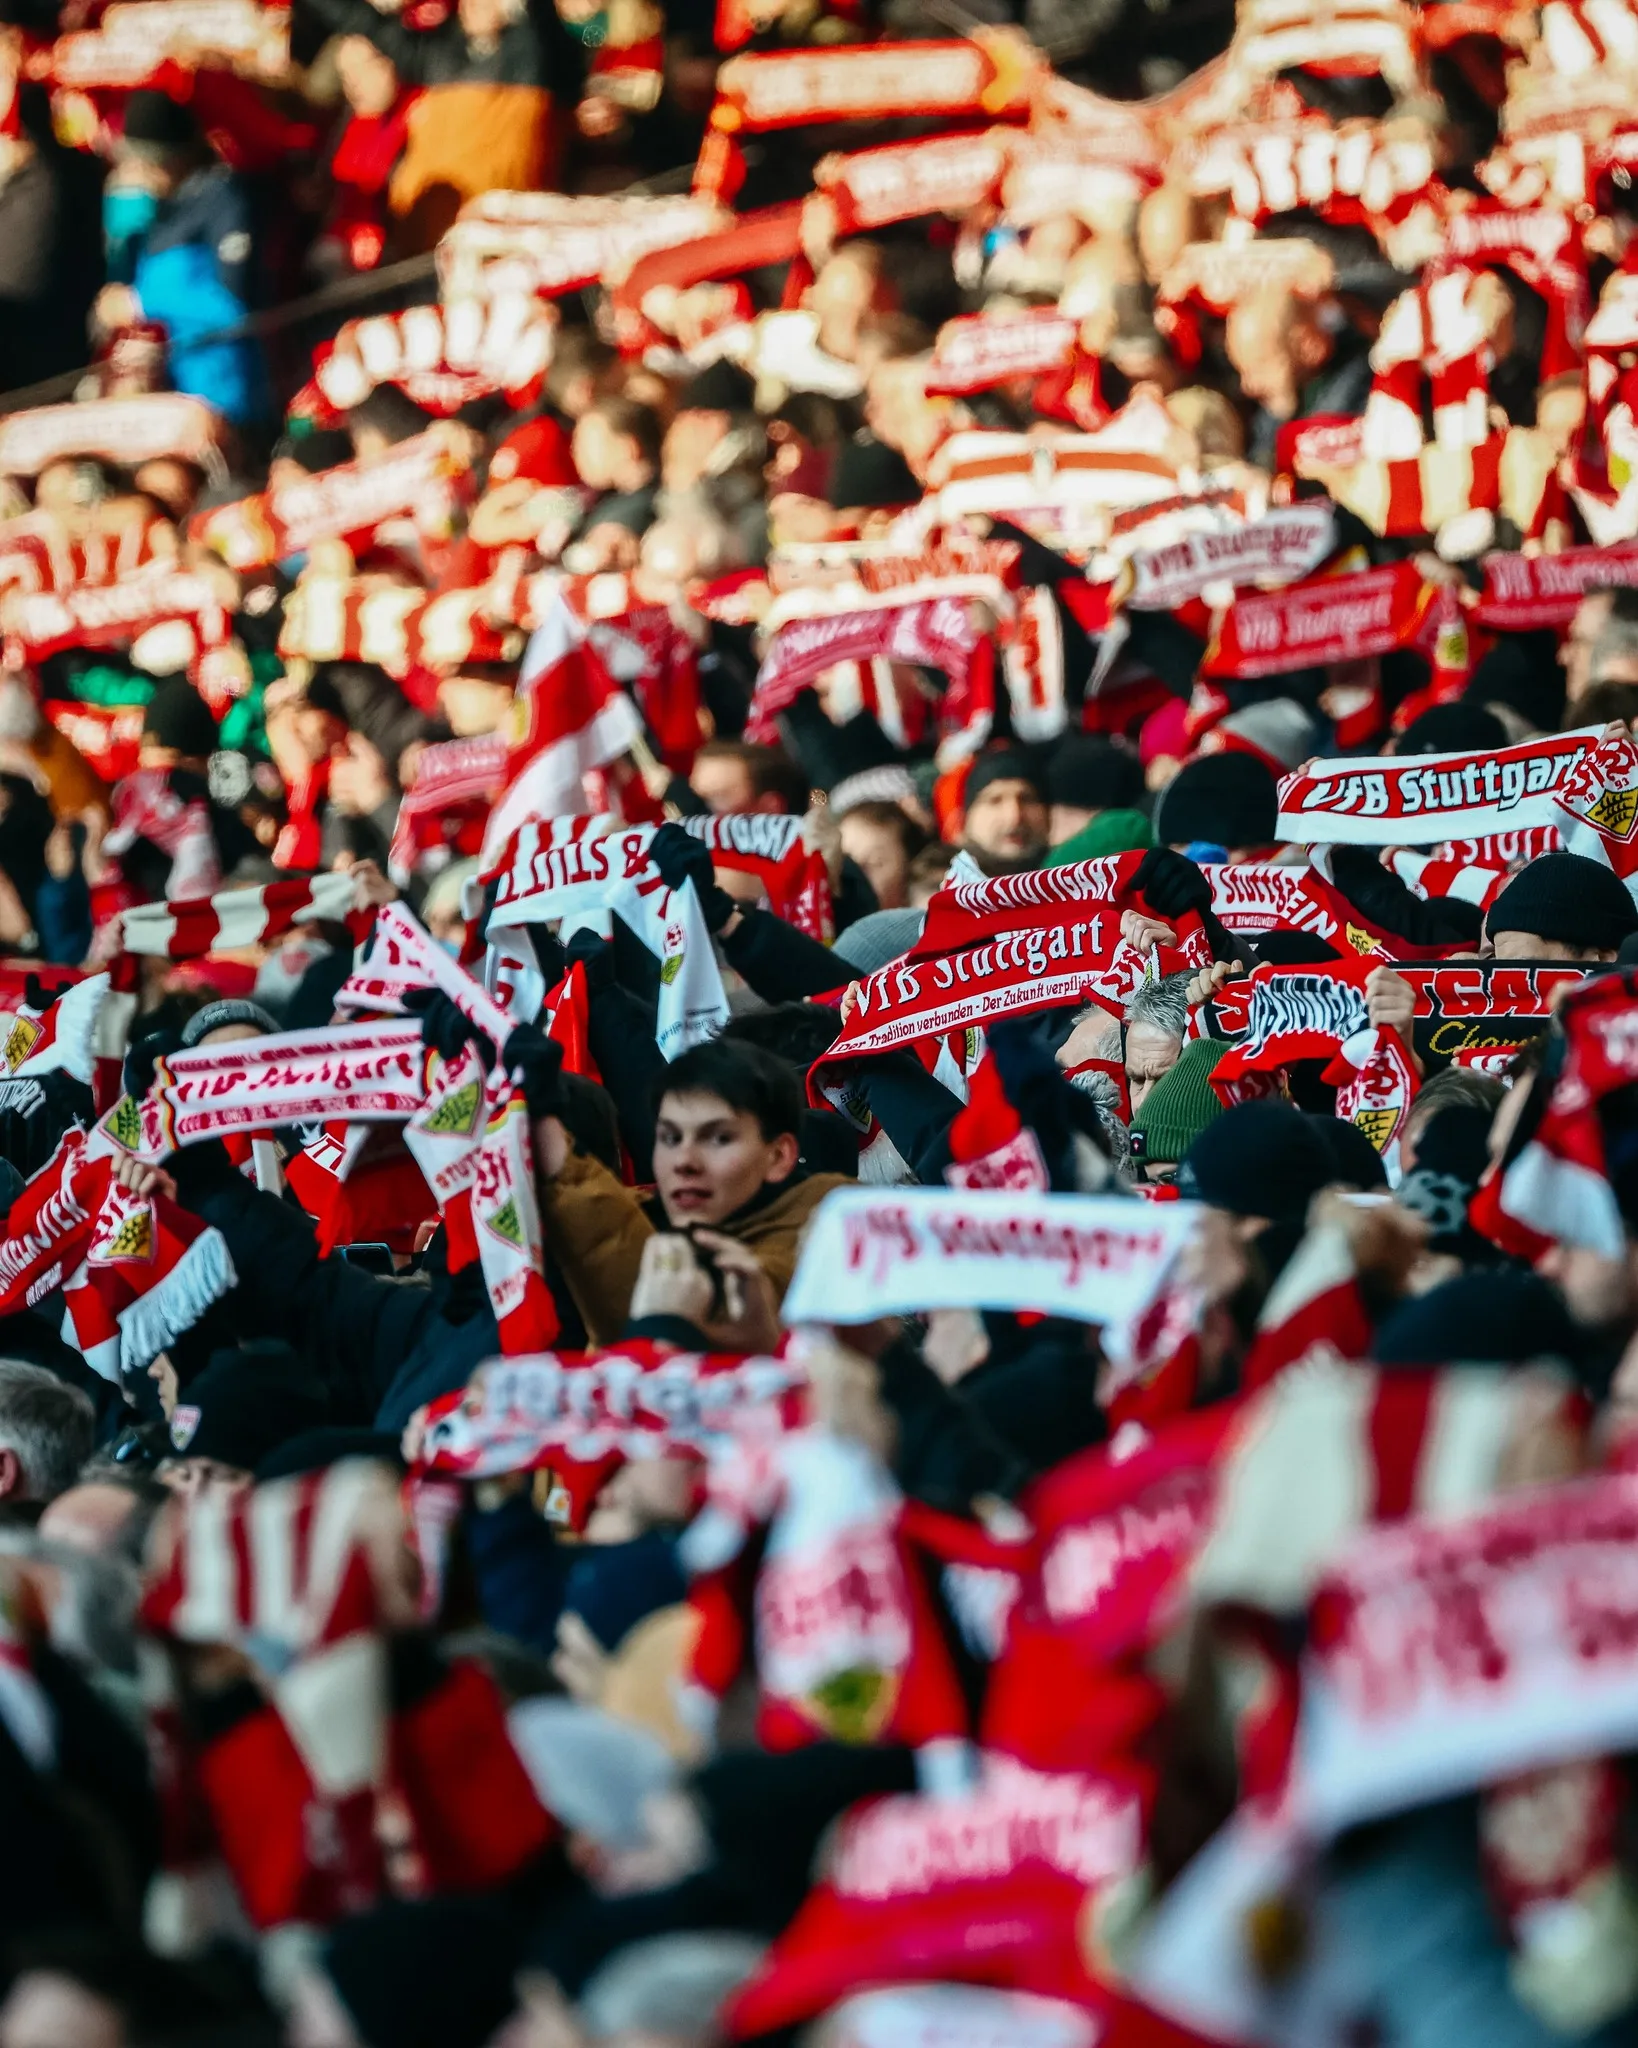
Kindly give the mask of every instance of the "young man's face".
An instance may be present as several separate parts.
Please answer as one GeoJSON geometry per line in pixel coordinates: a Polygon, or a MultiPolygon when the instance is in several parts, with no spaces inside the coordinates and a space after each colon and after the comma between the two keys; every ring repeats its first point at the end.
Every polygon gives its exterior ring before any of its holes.
{"type": "Polygon", "coordinates": [[[667,1094],[660,1103],[653,1156],[657,1189],[669,1222],[675,1227],[719,1224],[753,1198],[766,1184],[787,1181],[797,1162],[798,1144],[789,1133],[766,1139],[754,1115],[735,1110],[714,1094],[667,1094]]]}

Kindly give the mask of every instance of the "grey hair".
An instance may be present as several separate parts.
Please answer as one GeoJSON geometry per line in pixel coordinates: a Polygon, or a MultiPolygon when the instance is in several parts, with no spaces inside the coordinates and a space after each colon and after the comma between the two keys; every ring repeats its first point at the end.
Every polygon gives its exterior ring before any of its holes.
{"type": "Polygon", "coordinates": [[[46,1566],[56,1574],[59,1592],[51,1608],[49,1635],[52,1647],[83,1670],[116,1672],[131,1678],[136,1672],[135,1620],[141,1589],[141,1573],[129,1558],[93,1554],[42,1538],[34,1530],[0,1528],[0,1555],[14,1556],[46,1566]]]}
{"type": "Polygon", "coordinates": [[[1183,1040],[1189,1016],[1186,995],[1191,976],[1183,972],[1146,983],[1136,992],[1127,1007],[1125,1017],[1128,1026],[1143,1023],[1168,1036],[1183,1040]]]}
{"type": "Polygon", "coordinates": [[[1614,662],[1638,662],[1638,622],[1615,609],[1595,635],[1589,653],[1588,673],[1591,681],[1597,681],[1604,666],[1614,662]]]}
{"type": "Polygon", "coordinates": [[[12,1450],[22,1468],[23,1482],[19,1498],[47,1503],[72,1485],[93,1447],[95,1416],[89,1396],[43,1367],[0,1357],[0,1448],[12,1450]]]}

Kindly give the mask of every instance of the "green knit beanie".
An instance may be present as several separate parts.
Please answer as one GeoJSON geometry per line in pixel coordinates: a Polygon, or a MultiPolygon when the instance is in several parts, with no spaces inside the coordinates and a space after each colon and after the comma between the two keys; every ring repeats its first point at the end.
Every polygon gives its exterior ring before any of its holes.
{"type": "Polygon", "coordinates": [[[1134,1144],[1134,1156],[1148,1163],[1178,1164],[1195,1138],[1222,1113],[1224,1106],[1211,1087],[1209,1077],[1228,1049],[1227,1044],[1210,1038],[1187,1042],[1176,1063],[1155,1085],[1131,1121],[1131,1133],[1144,1137],[1141,1147],[1134,1144]]]}
{"type": "Polygon", "coordinates": [[[1150,821],[1136,809],[1113,809],[1100,812],[1068,840],[1048,853],[1045,865],[1056,866],[1103,857],[1133,850],[1148,850],[1154,843],[1150,821]]]}

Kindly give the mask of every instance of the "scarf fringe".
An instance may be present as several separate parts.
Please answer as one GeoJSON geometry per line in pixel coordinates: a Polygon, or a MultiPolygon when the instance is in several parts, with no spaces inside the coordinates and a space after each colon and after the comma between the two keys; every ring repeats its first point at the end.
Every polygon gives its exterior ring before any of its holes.
{"type": "Polygon", "coordinates": [[[225,1238],[212,1226],[195,1238],[170,1272],[119,1314],[121,1365],[123,1373],[143,1372],[157,1355],[189,1330],[237,1284],[238,1278],[225,1238]]]}

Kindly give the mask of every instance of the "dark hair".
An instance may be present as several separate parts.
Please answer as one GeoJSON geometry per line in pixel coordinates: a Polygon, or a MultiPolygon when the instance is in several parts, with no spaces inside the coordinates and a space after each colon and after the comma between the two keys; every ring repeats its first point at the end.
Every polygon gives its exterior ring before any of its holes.
{"type": "Polygon", "coordinates": [[[1594,682],[1582,693],[1574,699],[1571,706],[1577,725],[1601,725],[1613,721],[1630,724],[1638,719],[1638,684],[1622,680],[1600,680],[1594,682]]]}
{"type": "Polygon", "coordinates": [[[612,435],[630,439],[636,443],[641,459],[656,469],[660,462],[663,439],[663,425],[653,408],[639,401],[623,397],[610,397],[599,400],[592,410],[605,424],[612,435]]]}
{"type": "Polygon", "coordinates": [[[561,331],[555,342],[552,361],[546,375],[545,390],[549,398],[556,399],[575,380],[584,375],[601,378],[619,359],[618,350],[602,340],[590,327],[574,327],[561,331]]]}
{"type": "Polygon", "coordinates": [[[911,861],[931,842],[929,833],[896,802],[885,799],[869,799],[850,806],[842,814],[842,820],[851,819],[890,830],[898,836],[902,852],[907,862],[911,861]]]}
{"type": "Polygon", "coordinates": [[[380,433],[389,443],[395,444],[414,438],[433,423],[432,416],[424,411],[396,386],[383,384],[373,390],[347,414],[347,425],[350,433],[365,429],[380,433]]]}
{"type": "Polygon", "coordinates": [[[758,798],[771,794],[777,796],[788,815],[802,815],[808,807],[810,785],[807,775],[783,749],[730,738],[714,738],[704,743],[697,752],[694,760],[732,760],[744,764],[749,776],[753,793],[758,798]]]}
{"type": "Polygon", "coordinates": [[[808,1001],[790,1001],[732,1018],[720,1035],[722,1040],[763,1048],[805,1072],[834,1042],[840,1031],[839,1011],[808,1001]]]}
{"type": "Polygon", "coordinates": [[[623,1173],[618,1120],[614,1101],[605,1087],[583,1076],[566,1073],[561,1076],[561,1100],[559,1116],[577,1149],[599,1160],[618,1178],[623,1173]]]}
{"type": "Polygon", "coordinates": [[[677,1057],[656,1087],[656,1109],[670,1096],[690,1094],[709,1095],[721,1099],[733,1112],[754,1116],[765,1140],[800,1133],[803,1111],[802,1090],[794,1069],[784,1059],[758,1045],[720,1038],[699,1045],[677,1057]]]}

